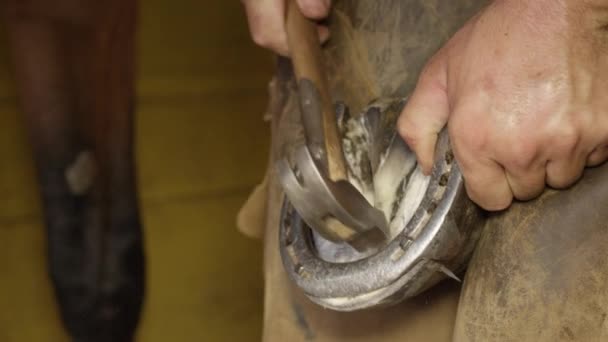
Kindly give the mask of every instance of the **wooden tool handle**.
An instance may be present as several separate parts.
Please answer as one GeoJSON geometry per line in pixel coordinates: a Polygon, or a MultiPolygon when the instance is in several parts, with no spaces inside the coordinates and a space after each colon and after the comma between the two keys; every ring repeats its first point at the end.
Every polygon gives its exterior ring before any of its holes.
{"type": "Polygon", "coordinates": [[[295,0],[287,0],[286,29],[289,48],[298,84],[303,80],[308,80],[316,89],[319,95],[323,138],[327,164],[328,177],[333,181],[347,180],[346,166],[339,132],[336,121],[336,117],[329,91],[316,24],[303,16],[295,0]]]}

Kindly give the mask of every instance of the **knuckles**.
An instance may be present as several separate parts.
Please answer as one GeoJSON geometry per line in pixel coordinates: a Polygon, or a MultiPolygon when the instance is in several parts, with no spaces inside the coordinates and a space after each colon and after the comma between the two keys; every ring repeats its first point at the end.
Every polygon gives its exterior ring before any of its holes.
{"type": "Polygon", "coordinates": [[[502,158],[497,158],[497,161],[507,170],[511,170],[524,171],[530,169],[534,164],[537,161],[541,146],[533,137],[527,136],[523,136],[506,141],[493,149],[498,150],[503,149],[502,158]]]}
{"type": "Polygon", "coordinates": [[[565,122],[557,128],[554,132],[550,133],[552,142],[550,145],[552,149],[556,150],[557,153],[562,154],[570,154],[574,153],[582,142],[582,138],[584,133],[580,126],[573,122],[565,122]]]}
{"type": "Polygon", "coordinates": [[[550,169],[548,173],[551,175],[547,180],[547,184],[551,187],[555,189],[567,189],[578,181],[581,177],[584,170],[584,163],[576,166],[569,169],[565,169],[553,170],[552,173],[550,169]]]}
{"type": "Polygon", "coordinates": [[[449,122],[448,127],[451,139],[453,143],[458,145],[461,150],[469,152],[468,154],[477,155],[487,150],[489,146],[491,133],[490,129],[486,123],[482,121],[476,123],[472,116],[467,114],[463,115],[459,113],[455,113],[454,118],[449,122]]]}

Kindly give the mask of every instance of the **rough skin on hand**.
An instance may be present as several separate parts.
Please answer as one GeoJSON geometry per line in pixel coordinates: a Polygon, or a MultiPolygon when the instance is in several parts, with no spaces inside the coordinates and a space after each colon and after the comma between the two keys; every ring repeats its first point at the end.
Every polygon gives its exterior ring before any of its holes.
{"type": "Polygon", "coordinates": [[[608,33],[606,29],[608,1],[595,2],[540,0],[535,1],[503,0],[493,2],[472,19],[430,60],[420,76],[415,90],[398,123],[400,133],[417,155],[426,172],[431,170],[437,133],[447,125],[455,155],[464,176],[469,197],[486,210],[501,210],[507,208],[514,198],[524,200],[535,198],[544,190],[546,184],[555,188],[566,188],[579,179],[585,166],[598,165],[608,158],[608,33]]]}

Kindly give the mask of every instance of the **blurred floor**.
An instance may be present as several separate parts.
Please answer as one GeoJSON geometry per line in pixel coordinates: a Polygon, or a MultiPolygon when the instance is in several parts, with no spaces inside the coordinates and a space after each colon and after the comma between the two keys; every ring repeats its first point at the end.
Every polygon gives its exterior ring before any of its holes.
{"type": "MultiPolygon", "coordinates": [[[[261,179],[265,168],[269,131],[262,119],[266,101],[266,84],[272,71],[272,57],[250,44],[243,12],[238,1],[182,1],[150,0],[141,2],[139,43],[140,71],[138,82],[137,158],[148,262],[148,290],[138,341],[144,342],[169,341],[258,341],[261,333],[262,296],[261,243],[243,237],[235,231],[235,215],[253,185],[261,179]]],[[[58,320],[45,266],[44,234],[30,157],[24,131],[21,124],[6,55],[6,45],[3,39],[0,43],[0,159],[0,271],[0,342],[67,341],[58,320]]]]}

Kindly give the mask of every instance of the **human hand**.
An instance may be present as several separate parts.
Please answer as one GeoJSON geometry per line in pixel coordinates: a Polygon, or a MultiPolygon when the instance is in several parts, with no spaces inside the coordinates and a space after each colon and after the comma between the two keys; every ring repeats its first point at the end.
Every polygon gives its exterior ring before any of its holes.
{"type": "Polygon", "coordinates": [[[513,199],[528,200],[541,194],[546,184],[555,188],[567,188],[580,177],[585,166],[598,165],[608,158],[608,19],[605,0],[590,7],[590,1],[564,0],[496,0],[468,22],[429,62],[420,76],[416,88],[398,122],[399,132],[416,154],[425,173],[430,172],[438,132],[447,124],[453,150],[464,178],[467,192],[472,200],[487,210],[501,210],[507,208],[513,199]]]}
{"type": "MultiPolygon", "coordinates": [[[[289,55],[285,25],[285,12],[286,0],[242,0],[246,11],[251,35],[254,42],[279,54],[285,56],[289,55]]],[[[329,13],[331,4],[331,0],[298,0],[296,1],[304,15],[310,19],[317,20],[325,18],[329,13]]],[[[318,25],[318,31],[321,43],[329,38],[329,31],[327,27],[322,25],[318,25]]]]}

